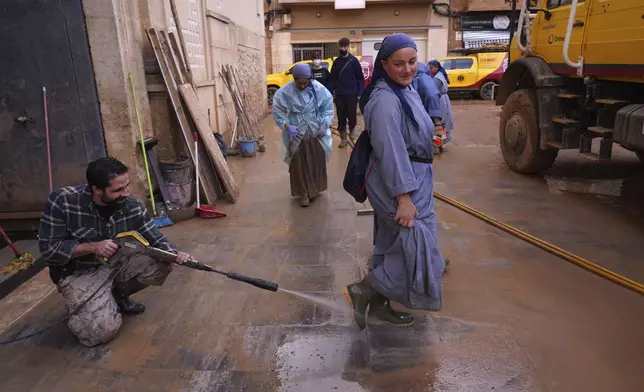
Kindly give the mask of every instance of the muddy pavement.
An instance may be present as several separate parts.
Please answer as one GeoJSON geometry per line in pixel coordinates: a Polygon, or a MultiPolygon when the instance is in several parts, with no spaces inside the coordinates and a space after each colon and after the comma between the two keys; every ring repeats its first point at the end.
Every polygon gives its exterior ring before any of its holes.
{"type": "MultiPolygon", "coordinates": [[[[444,280],[444,309],[438,313],[415,312],[417,323],[406,329],[374,324],[358,334],[342,300],[341,287],[365,275],[372,243],[372,217],[357,217],[359,207],[340,187],[349,150],[337,150],[328,167],[330,189],[308,209],[302,209],[289,195],[287,167],[279,159],[278,132],[266,120],[267,152],[253,159],[231,158],[233,169],[243,188],[238,204],[217,206],[229,213],[228,219],[189,221],[166,229],[170,238],[202,262],[278,282],[281,287],[321,299],[316,302],[282,292],[272,293],[214,275],[177,267],[164,286],[143,291],[134,297],[147,305],[146,314],[128,318],[116,339],[107,345],[92,349],[81,347],[63,324],[31,341],[0,348],[0,391],[154,391],[217,392],[330,391],[367,392],[481,391],[643,391],[644,298],[495,229],[443,203],[437,202],[440,246],[452,262],[444,280]]],[[[574,189],[602,189],[606,185],[586,187],[578,172],[603,173],[599,181],[628,181],[641,170],[627,153],[618,165],[622,177],[604,169],[588,169],[575,156],[564,156],[546,177],[524,177],[505,169],[497,147],[498,108],[485,103],[455,104],[457,126],[453,144],[436,160],[437,190],[562,247],[644,282],[637,244],[644,236],[637,214],[622,196],[570,191],[574,189]]],[[[58,320],[65,314],[59,297],[53,294],[19,321],[3,338],[22,335],[58,320]]]]}

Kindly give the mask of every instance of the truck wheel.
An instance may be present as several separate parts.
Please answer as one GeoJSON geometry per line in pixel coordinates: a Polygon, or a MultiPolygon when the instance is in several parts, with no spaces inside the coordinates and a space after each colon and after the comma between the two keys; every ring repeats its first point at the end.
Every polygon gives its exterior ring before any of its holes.
{"type": "Polygon", "coordinates": [[[273,98],[275,94],[279,88],[274,86],[267,87],[268,104],[271,105],[272,105],[273,101],[273,98]]]}
{"type": "Polygon", "coordinates": [[[498,83],[497,83],[493,81],[488,81],[484,83],[483,83],[480,88],[478,92],[478,96],[480,99],[487,100],[491,100],[493,99],[493,95],[496,90],[497,87],[498,89],[498,83]],[[497,86],[496,88],[493,86],[497,86]]]}
{"type": "Polygon", "coordinates": [[[507,99],[502,109],[499,128],[499,136],[502,155],[507,165],[514,171],[521,173],[536,173],[546,170],[551,167],[558,154],[558,149],[550,149],[544,150],[540,149],[540,131],[538,126],[537,101],[534,91],[523,89],[512,92],[507,99]]]}

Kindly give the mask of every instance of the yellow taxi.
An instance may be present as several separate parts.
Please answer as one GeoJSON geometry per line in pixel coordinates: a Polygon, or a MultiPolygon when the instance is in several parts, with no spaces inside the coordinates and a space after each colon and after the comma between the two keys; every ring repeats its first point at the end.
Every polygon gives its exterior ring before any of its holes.
{"type": "MultiPolygon", "coordinates": [[[[300,63],[312,64],[312,60],[306,60],[297,62],[288,67],[286,70],[280,73],[275,73],[267,75],[267,85],[268,101],[269,105],[272,104],[274,93],[280,88],[294,79],[291,75],[293,67],[300,63]]],[[[359,61],[360,61],[365,79],[365,86],[369,84],[373,70],[373,56],[356,56],[359,61]]],[[[321,67],[326,68],[331,72],[334,58],[329,58],[321,60],[321,67]]]]}
{"type": "Polygon", "coordinates": [[[499,84],[504,73],[508,66],[508,56],[507,52],[487,52],[483,51],[476,53],[472,50],[462,50],[462,56],[450,56],[437,59],[445,69],[450,79],[449,92],[468,92],[473,93],[480,98],[488,100],[492,99],[495,93],[495,89],[499,84]]]}

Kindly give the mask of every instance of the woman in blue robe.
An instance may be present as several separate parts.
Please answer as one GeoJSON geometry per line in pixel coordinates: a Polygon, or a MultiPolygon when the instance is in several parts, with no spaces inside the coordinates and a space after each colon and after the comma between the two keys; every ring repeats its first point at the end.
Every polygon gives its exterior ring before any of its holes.
{"type": "Polygon", "coordinates": [[[423,63],[418,63],[418,69],[412,85],[419,95],[425,109],[435,123],[441,124],[440,123],[442,116],[442,110],[440,101],[441,95],[431,76],[429,76],[429,67],[423,63]]]}
{"type": "Polygon", "coordinates": [[[451,141],[451,135],[454,124],[454,120],[451,102],[448,95],[448,86],[450,83],[447,73],[443,66],[436,60],[433,60],[428,63],[433,78],[440,95],[440,102],[446,135],[445,143],[451,141]]]}
{"type": "Polygon", "coordinates": [[[411,86],[417,71],[417,54],[415,42],[407,34],[397,33],[386,37],[376,58],[373,79],[361,98],[360,107],[364,114],[366,128],[370,134],[373,150],[366,182],[367,195],[373,208],[376,221],[372,269],[366,278],[346,287],[345,296],[352,308],[355,324],[362,330],[366,325],[366,312],[379,319],[397,325],[411,325],[415,321],[410,313],[393,311],[389,300],[397,301],[408,308],[436,311],[442,308],[441,278],[446,265],[438,249],[433,192],[433,170],[432,163],[434,123],[425,109],[418,93],[411,86]]]}
{"type": "Polygon", "coordinates": [[[311,68],[307,63],[297,64],[293,69],[293,80],[278,90],[274,96],[273,101],[272,114],[277,125],[282,131],[282,158],[289,166],[291,193],[292,197],[299,197],[301,207],[308,207],[311,201],[318,197],[320,193],[327,189],[327,180],[326,161],[330,158],[332,150],[332,141],[331,132],[329,127],[334,116],[333,99],[328,90],[320,83],[311,79],[311,68]]]}

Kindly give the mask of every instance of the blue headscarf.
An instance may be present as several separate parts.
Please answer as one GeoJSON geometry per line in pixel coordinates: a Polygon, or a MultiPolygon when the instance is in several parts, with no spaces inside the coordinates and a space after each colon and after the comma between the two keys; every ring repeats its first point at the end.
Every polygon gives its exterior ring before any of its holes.
{"type": "Polygon", "coordinates": [[[374,72],[370,83],[362,94],[359,104],[360,109],[364,114],[364,109],[368,102],[371,94],[374,88],[380,79],[384,79],[394,92],[398,98],[405,112],[415,126],[419,126],[411,109],[401,90],[408,87],[402,87],[394,83],[386,73],[381,63],[382,60],[386,60],[397,51],[404,48],[417,48],[415,43],[411,37],[403,33],[396,33],[388,36],[383,40],[382,45],[378,53],[374,63],[374,72]]]}
{"type": "Polygon", "coordinates": [[[428,74],[429,70],[429,67],[425,64],[421,62],[418,63],[418,68],[417,75],[424,74],[428,74]]]}
{"type": "Polygon", "coordinates": [[[306,63],[299,63],[294,66],[293,69],[292,73],[294,78],[299,79],[311,79],[312,73],[310,65],[306,63]]]}
{"type": "Polygon", "coordinates": [[[438,72],[442,73],[445,78],[448,85],[450,84],[449,78],[446,71],[442,65],[436,60],[432,60],[427,64],[431,67],[435,67],[438,68],[438,72]]]}
{"type": "Polygon", "coordinates": [[[294,79],[305,79],[309,80],[307,87],[311,89],[311,92],[315,101],[315,106],[316,114],[319,114],[318,110],[318,102],[317,95],[315,89],[310,81],[312,77],[312,72],[310,64],[304,63],[299,63],[294,66],[292,72],[294,79]]]}

